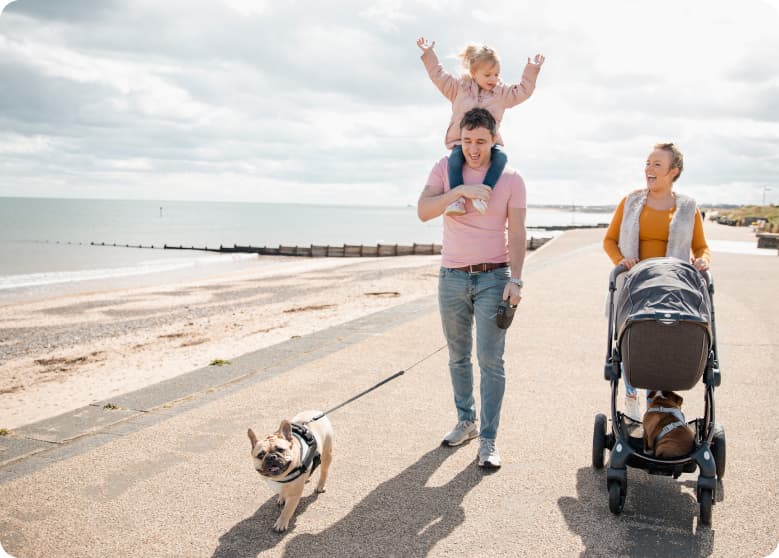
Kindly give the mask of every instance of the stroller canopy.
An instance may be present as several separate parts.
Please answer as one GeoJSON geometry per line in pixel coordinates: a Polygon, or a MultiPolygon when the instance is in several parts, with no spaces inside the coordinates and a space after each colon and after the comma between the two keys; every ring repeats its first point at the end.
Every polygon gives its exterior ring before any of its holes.
{"type": "Polygon", "coordinates": [[[710,326],[712,307],[705,279],[701,273],[692,265],[675,258],[664,257],[644,260],[637,264],[626,274],[624,284],[619,290],[616,312],[616,324],[620,332],[632,322],[647,320],[668,320],[693,322],[710,326]]]}

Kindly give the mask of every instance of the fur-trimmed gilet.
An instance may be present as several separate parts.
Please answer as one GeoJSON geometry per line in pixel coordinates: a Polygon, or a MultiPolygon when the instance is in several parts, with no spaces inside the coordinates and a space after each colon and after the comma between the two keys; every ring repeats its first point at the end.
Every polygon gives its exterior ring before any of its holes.
{"type": "MultiPolygon", "coordinates": [[[[680,194],[674,194],[676,208],[670,223],[668,241],[665,255],[689,262],[696,210],[696,203],[694,199],[680,194]]],[[[626,197],[618,242],[619,249],[625,259],[639,258],[639,221],[640,215],[646,203],[648,191],[644,188],[631,193],[626,197]]]]}

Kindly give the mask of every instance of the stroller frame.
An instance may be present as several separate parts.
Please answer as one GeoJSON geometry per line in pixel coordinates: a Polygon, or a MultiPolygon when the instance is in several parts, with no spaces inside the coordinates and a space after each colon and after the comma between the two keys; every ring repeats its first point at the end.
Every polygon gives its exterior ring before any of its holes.
{"type": "Polygon", "coordinates": [[[717,479],[723,477],[725,465],[725,444],[724,429],[715,422],[714,388],[720,385],[721,377],[717,353],[716,332],[713,298],[714,287],[710,272],[702,272],[711,302],[711,342],[701,380],[705,385],[705,405],[704,416],[688,422],[695,430],[695,447],[689,455],[676,458],[659,458],[645,452],[643,446],[643,438],[630,436],[630,427],[641,424],[617,410],[616,400],[622,371],[622,357],[615,322],[614,301],[618,276],[628,270],[623,264],[612,270],[609,279],[609,295],[608,336],[604,378],[611,383],[611,432],[607,432],[607,417],[603,414],[596,415],[593,439],[592,465],[597,469],[604,467],[604,450],[610,450],[610,459],[606,477],[610,511],[615,514],[622,513],[627,493],[627,467],[633,467],[645,470],[650,474],[678,477],[683,473],[694,473],[697,467],[700,471],[696,487],[696,495],[700,508],[700,524],[711,525],[712,507],[716,499],[717,479]]]}

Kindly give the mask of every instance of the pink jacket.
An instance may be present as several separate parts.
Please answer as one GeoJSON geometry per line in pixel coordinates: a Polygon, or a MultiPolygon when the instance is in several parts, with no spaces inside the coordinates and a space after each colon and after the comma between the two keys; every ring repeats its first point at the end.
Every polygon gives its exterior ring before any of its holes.
{"type": "MultiPolygon", "coordinates": [[[[421,57],[430,78],[443,95],[452,102],[452,116],[445,137],[446,148],[450,149],[460,143],[461,136],[459,126],[461,119],[468,110],[478,107],[485,108],[493,115],[499,129],[505,110],[526,100],[533,94],[540,66],[535,64],[526,64],[520,84],[508,85],[500,80],[492,91],[481,90],[475,81],[468,75],[455,77],[444,69],[433,49],[428,49],[421,57]]],[[[498,131],[495,139],[497,144],[503,145],[503,141],[498,131]]]]}

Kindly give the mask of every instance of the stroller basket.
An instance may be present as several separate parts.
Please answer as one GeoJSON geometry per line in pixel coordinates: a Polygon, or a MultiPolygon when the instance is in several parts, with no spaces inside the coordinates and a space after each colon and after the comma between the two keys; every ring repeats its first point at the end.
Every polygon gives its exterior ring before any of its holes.
{"type": "Polygon", "coordinates": [[[641,262],[628,272],[619,293],[616,312],[619,347],[625,375],[630,384],[637,388],[667,390],[691,390],[701,378],[706,366],[712,343],[711,318],[711,302],[704,278],[692,265],[673,258],[656,258],[641,262]]]}

